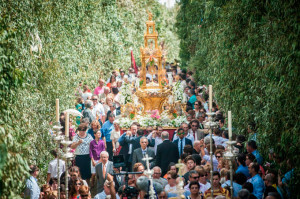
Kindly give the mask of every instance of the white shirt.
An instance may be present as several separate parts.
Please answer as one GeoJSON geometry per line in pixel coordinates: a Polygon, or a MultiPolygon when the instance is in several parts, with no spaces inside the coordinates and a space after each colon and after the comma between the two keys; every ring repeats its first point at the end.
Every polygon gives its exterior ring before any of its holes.
{"type": "Polygon", "coordinates": [[[88,92],[84,93],[81,94],[83,95],[81,95],[85,103],[85,101],[86,101],[88,97],[92,97],[92,93],[88,92]]]}
{"type": "Polygon", "coordinates": [[[165,186],[165,191],[168,192],[176,191],[176,185],[172,187],[168,184],[165,186]]]}
{"type": "Polygon", "coordinates": [[[115,131],[115,129],[111,131],[111,135],[110,139],[113,141],[116,140],[115,145],[116,150],[118,147],[119,149],[119,144],[118,140],[120,136],[120,131],[115,131]]]}
{"type": "MultiPolygon", "coordinates": [[[[163,142],[162,138],[160,137],[155,137],[155,144],[154,146],[155,156],[157,151],[157,146],[163,142]]],[[[147,137],[150,141],[152,138],[152,134],[154,133],[150,133],[147,137]]]]}
{"type": "Polygon", "coordinates": [[[102,171],[104,168],[104,166],[106,171],[107,167],[107,163],[109,162],[106,162],[106,164],[102,163],[102,171]]]}
{"type": "Polygon", "coordinates": [[[219,136],[213,135],[212,136],[213,140],[214,138],[215,144],[216,146],[221,145],[222,145],[223,141],[223,138],[219,136]]]}
{"type": "Polygon", "coordinates": [[[200,183],[200,190],[202,193],[206,193],[204,192],[207,191],[211,186],[212,185],[208,182],[205,184],[200,183]]]}
{"type": "MultiPolygon", "coordinates": [[[[218,165],[218,161],[215,156],[214,154],[213,157],[213,171],[218,171],[218,167],[217,169],[218,165]]],[[[210,162],[210,155],[205,155],[202,157],[205,161],[210,162]]]]}
{"type": "MultiPolygon", "coordinates": [[[[48,166],[48,172],[46,172],[51,174],[51,178],[58,178],[57,175],[57,163],[58,163],[57,159],[55,159],[51,161],[50,162],[48,166]]],[[[60,159],[59,162],[60,173],[59,176],[60,178],[61,174],[65,171],[65,161],[64,161],[60,159]]]]}
{"type": "Polygon", "coordinates": [[[121,81],[124,82],[124,78],[127,78],[128,80],[128,75],[125,74],[122,79],[121,75],[118,75],[116,79],[117,81],[121,81]]]}
{"type": "Polygon", "coordinates": [[[84,155],[89,154],[90,143],[93,139],[91,135],[89,134],[84,138],[80,138],[77,133],[73,138],[73,143],[77,142],[81,139],[84,141],[76,147],[75,154],[78,155],[84,155]]]}
{"type": "Polygon", "coordinates": [[[97,115],[102,116],[100,117],[105,116],[105,113],[103,105],[101,103],[97,103],[96,107],[95,105],[92,111],[93,116],[96,118],[97,118],[97,115]]]}

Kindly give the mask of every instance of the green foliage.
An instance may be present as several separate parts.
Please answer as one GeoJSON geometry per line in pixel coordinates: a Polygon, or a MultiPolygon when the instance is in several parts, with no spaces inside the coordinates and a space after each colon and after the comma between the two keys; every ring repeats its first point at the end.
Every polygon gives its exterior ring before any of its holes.
{"type": "Polygon", "coordinates": [[[60,98],[60,110],[65,110],[74,107],[74,89],[80,80],[86,82],[93,91],[99,77],[107,78],[112,69],[122,68],[127,69],[130,65],[130,48],[132,48],[138,64],[139,47],[143,45],[143,35],[147,18],[146,8],[152,12],[157,25],[160,41],[165,41],[167,47],[169,60],[174,59],[178,54],[177,46],[179,41],[173,32],[176,12],[175,10],[168,10],[154,0],[141,1],[131,0],[112,1],[108,0],[90,0],[48,1],[38,0],[10,1],[0,0],[0,117],[0,130],[1,160],[5,161],[4,166],[0,160],[1,198],[19,198],[24,186],[25,180],[28,176],[28,164],[37,164],[41,170],[39,183],[45,183],[45,179],[48,163],[52,158],[48,152],[55,147],[47,130],[51,128],[49,122],[54,120],[55,99],[60,98]]]}
{"type": "MultiPolygon", "coordinates": [[[[246,133],[248,123],[253,121],[257,123],[260,148],[267,160],[268,149],[272,148],[285,160],[289,160],[295,168],[298,175],[300,162],[299,157],[300,131],[299,118],[300,109],[299,98],[300,89],[299,70],[299,20],[299,4],[295,1],[276,0],[272,1],[247,0],[241,1],[235,0],[231,1],[213,0],[210,1],[182,1],[178,16],[189,16],[185,18],[176,17],[179,24],[185,24],[186,28],[180,27],[178,31],[181,42],[185,44],[181,51],[180,57],[186,61],[189,68],[196,72],[197,81],[202,84],[212,84],[215,92],[215,96],[219,103],[226,111],[231,110],[233,114],[233,123],[240,133],[246,133]],[[201,8],[197,13],[203,16],[203,23],[199,32],[195,31],[196,23],[188,20],[196,13],[188,11],[196,4],[201,8]],[[183,56],[182,51],[194,48],[194,41],[196,41],[196,51],[189,51],[183,56]],[[182,33],[187,29],[191,29],[190,36],[184,37],[182,33]],[[193,31],[198,33],[193,35],[193,31]]],[[[300,186],[299,177],[297,179],[294,187],[300,186]]],[[[299,191],[293,190],[294,199],[299,191]]]]}

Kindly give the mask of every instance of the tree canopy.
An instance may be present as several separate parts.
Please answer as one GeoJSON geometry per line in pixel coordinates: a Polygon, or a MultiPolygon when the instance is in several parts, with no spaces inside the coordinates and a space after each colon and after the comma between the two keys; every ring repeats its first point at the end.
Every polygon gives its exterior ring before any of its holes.
{"type": "MultiPolygon", "coordinates": [[[[148,17],[146,10],[152,11],[160,41],[165,41],[168,52],[168,59],[175,59],[178,55],[178,45],[179,41],[173,29],[177,10],[169,10],[154,0],[141,1],[137,0],[122,1],[100,0],[89,0],[51,1],[36,0],[10,1],[0,0],[0,7],[0,72],[0,145],[1,151],[0,156],[0,175],[2,196],[9,198],[18,198],[23,190],[25,180],[28,176],[29,164],[36,164],[41,170],[43,177],[46,173],[49,160],[53,159],[49,151],[55,147],[49,135],[50,121],[54,121],[55,107],[55,99],[59,98],[61,111],[74,107],[74,91],[80,80],[88,84],[91,90],[96,86],[99,77],[106,78],[112,70],[121,68],[126,69],[130,67],[130,51],[132,47],[137,63],[139,59],[139,47],[143,45],[143,35],[146,27],[145,23],[148,17]]],[[[46,179],[40,179],[41,184],[46,179]]]]}
{"type": "MultiPolygon", "coordinates": [[[[212,84],[215,92],[215,98],[224,111],[231,110],[233,115],[233,124],[236,128],[238,133],[246,134],[248,123],[256,123],[260,149],[266,158],[271,147],[284,160],[288,160],[293,167],[300,165],[299,156],[294,154],[299,154],[300,133],[299,116],[300,111],[299,96],[300,91],[299,66],[299,4],[295,1],[285,1],[281,0],[267,1],[238,0],[228,1],[220,0],[200,1],[180,0],[180,9],[177,16],[177,30],[180,40],[180,56],[183,66],[195,72],[197,81],[203,84],[212,84]]],[[[283,173],[287,168],[282,168],[283,173]]],[[[299,167],[295,170],[299,173],[299,167]]],[[[299,178],[295,187],[299,184],[299,178]]],[[[299,193],[295,190],[294,194],[299,193]]]]}

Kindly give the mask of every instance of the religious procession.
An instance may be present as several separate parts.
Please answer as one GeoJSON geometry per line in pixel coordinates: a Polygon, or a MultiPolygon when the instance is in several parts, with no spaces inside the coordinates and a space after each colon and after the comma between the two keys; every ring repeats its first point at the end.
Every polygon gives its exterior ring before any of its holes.
{"type": "Polygon", "coordinates": [[[132,56],[132,65],[127,72],[121,68],[112,72],[107,80],[103,79],[98,80],[99,85],[91,90],[87,84],[80,82],[75,92],[76,103],[74,108],[59,113],[59,99],[56,100],[56,124],[52,137],[58,144],[57,150],[53,150],[53,159],[48,165],[47,183],[40,189],[35,180],[38,173],[38,167],[33,164],[30,168],[31,178],[26,181],[26,196],[33,198],[64,198],[77,199],[92,198],[96,199],[115,198],[174,198],[203,199],[214,198],[218,199],[241,198],[259,199],[266,198],[283,198],[288,192],[288,183],[291,179],[293,168],[281,178],[271,164],[276,163],[276,154],[270,152],[267,162],[260,154],[260,145],[256,138],[256,128],[255,123],[248,124],[247,136],[233,133],[231,110],[225,113],[214,98],[212,85],[200,85],[196,83],[192,72],[180,68],[177,63],[163,62],[163,55],[158,44],[158,34],[155,29],[155,23],[150,12],[143,41],[145,46],[141,48],[141,66],[137,66],[132,56]],[[59,155],[60,146],[64,146],[64,155],[59,155]],[[75,121],[69,118],[75,116],[75,121]]]}
{"type": "MultiPolygon", "coordinates": [[[[221,84],[221,80],[215,79],[212,69],[202,74],[200,67],[192,65],[198,61],[207,62],[201,58],[188,62],[183,54],[185,38],[181,37],[179,58],[167,58],[174,52],[168,52],[168,43],[160,39],[161,22],[157,11],[147,9],[140,20],[143,34],[138,44],[141,48],[135,49],[124,47],[126,58],[130,60],[130,64],[109,67],[95,70],[88,67],[82,70],[73,69],[78,76],[72,79],[72,85],[66,80],[56,84],[57,80],[46,78],[53,73],[60,80],[71,78],[72,71],[65,73],[56,66],[57,61],[49,63],[49,67],[38,77],[32,74],[32,79],[41,78],[57,86],[52,92],[45,83],[43,98],[56,94],[44,100],[48,102],[45,120],[39,120],[41,128],[47,127],[47,133],[26,136],[37,136],[42,139],[31,138],[17,149],[9,148],[9,142],[13,143],[10,133],[0,140],[0,148],[3,152],[0,158],[0,185],[2,192],[0,198],[55,199],[164,199],[170,198],[191,199],[288,199],[299,198],[297,187],[297,164],[288,151],[294,150],[298,143],[292,134],[283,135],[261,132],[270,130],[264,126],[268,119],[273,122],[276,117],[268,118],[268,114],[272,115],[269,105],[261,100],[259,93],[263,89],[252,91],[256,80],[251,71],[247,71],[250,78],[245,77],[248,95],[244,94],[243,88],[236,86],[243,79],[238,79],[234,76],[225,77],[226,71],[221,68],[216,73],[229,82],[221,84]],[[31,157],[19,163],[24,175],[14,174],[9,168],[19,169],[9,162],[9,158],[22,159],[17,153],[23,153],[22,157],[31,157]],[[12,184],[13,178],[24,178],[16,185],[12,184]],[[52,71],[50,65],[65,75],[59,77],[58,73],[52,71]],[[70,93],[64,93],[58,88],[61,84],[70,93]],[[252,110],[259,110],[265,114],[256,113],[252,110]],[[13,191],[8,185],[17,187],[13,191]],[[254,92],[258,93],[256,97],[251,97],[254,92]]],[[[207,2],[187,1],[173,2],[177,14],[178,36],[184,28],[178,21],[188,9],[199,6],[203,9],[207,2]]],[[[43,50],[42,41],[37,34],[32,36],[33,41],[30,53],[36,59],[35,63],[42,62],[43,50]]],[[[121,3],[111,4],[102,2],[101,7],[116,9],[126,5],[121,3]]],[[[206,19],[201,14],[197,28],[201,31],[206,19]]],[[[229,69],[238,76],[239,70],[233,66],[229,69]]],[[[86,48],[83,39],[76,48],[86,48]]],[[[292,128],[285,119],[280,125],[292,128]]],[[[155,1],[158,5],[168,9],[169,1],[163,5],[155,1]]],[[[26,127],[30,126],[30,120],[25,119],[26,127]]],[[[192,41],[187,51],[191,52],[192,41]]],[[[35,96],[33,91],[32,100],[35,96]]]]}

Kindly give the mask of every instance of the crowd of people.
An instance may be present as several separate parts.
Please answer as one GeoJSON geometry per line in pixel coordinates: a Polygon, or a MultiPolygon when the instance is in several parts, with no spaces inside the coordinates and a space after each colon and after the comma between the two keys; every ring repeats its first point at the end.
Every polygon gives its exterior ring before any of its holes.
{"type": "MultiPolygon", "coordinates": [[[[153,172],[152,178],[157,198],[162,199],[166,198],[177,197],[182,194],[187,198],[196,199],[205,198],[231,198],[230,187],[231,186],[229,160],[225,159],[224,154],[227,147],[228,135],[228,130],[225,125],[226,116],[214,101],[212,111],[216,113],[213,118],[219,125],[214,129],[211,142],[208,129],[204,129],[207,120],[208,104],[208,90],[206,85],[199,86],[194,80],[192,71],[181,70],[176,64],[166,63],[165,70],[173,72],[174,82],[179,81],[183,86],[187,101],[185,113],[188,123],[183,123],[172,135],[161,126],[149,126],[143,129],[138,122],[133,122],[130,129],[122,131],[118,118],[121,113],[120,109],[119,94],[123,82],[132,82],[132,76],[136,75],[134,69],[130,67],[128,75],[122,68],[118,71],[113,71],[108,80],[99,79],[99,85],[91,92],[88,85],[84,85],[80,82],[75,94],[77,98],[75,108],[82,113],[84,117],[77,117],[74,123],[70,120],[70,127],[65,127],[64,113],[61,114],[60,121],[64,129],[69,128],[72,151],[76,156],[68,168],[63,160],[57,158],[57,152],[53,150],[53,159],[49,164],[46,184],[39,186],[37,181],[39,169],[35,164],[30,167],[30,177],[26,182],[25,197],[36,199],[41,198],[58,198],[57,192],[58,186],[56,179],[60,178],[60,198],[66,198],[65,178],[69,178],[68,194],[70,199],[80,199],[93,198],[97,199],[112,198],[149,198],[149,192],[148,179],[144,172],[147,168],[147,163],[144,158],[147,154],[151,159],[149,165],[153,172]],[[60,174],[57,173],[57,164],[59,160],[60,174]],[[91,189],[97,189],[92,198],[91,189]],[[211,147],[213,155],[211,160],[210,152],[211,147]],[[65,176],[66,168],[69,175],[65,176]],[[211,188],[213,192],[213,197],[211,195],[211,188]],[[179,159],[181,163],[179,170],[179,159]]],[[[278,168],[281,161],[277,154],[270,150],[269,157],[263,158],[260,153],[260,145],[257,139],[255,123],[250,122],[248,126],[248,135],[233,134],[232,138],[238,143],[234,146],[237,154],[236,160],[232,162],[233,166],[233,198],[248,199],[280,199],[289,198],[289,184],[293,175],[293,169],[290,162],[290,172],[282,174],[278,168]]],[[[154,78],[147,76],[147,81],[158,81],[154,78]]]]}

